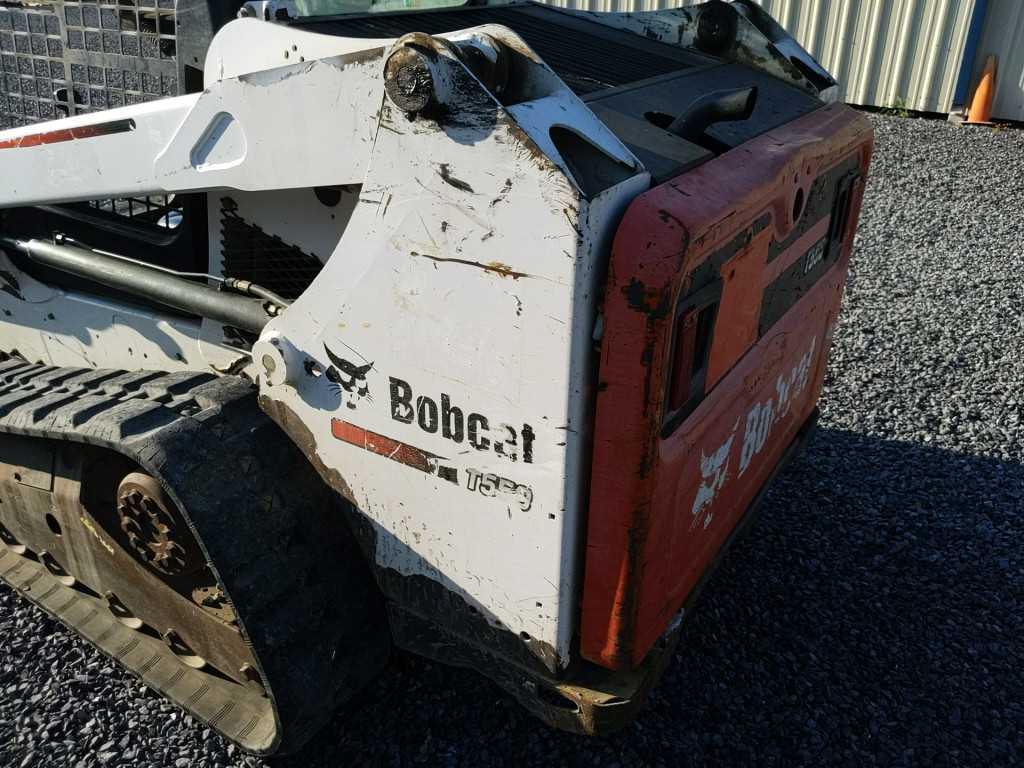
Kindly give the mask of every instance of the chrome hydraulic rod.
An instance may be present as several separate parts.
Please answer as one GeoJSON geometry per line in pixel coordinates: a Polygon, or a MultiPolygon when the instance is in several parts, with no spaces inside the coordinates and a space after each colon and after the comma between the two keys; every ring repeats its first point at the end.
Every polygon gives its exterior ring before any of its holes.
{"type": "Polygon", "coordinates": [[[42,240],[22,240],[0,237],[0,245],[23,252],[36,263],[191,314],[211,319],[248,332],[260,333],[272,317],[267,308],[273,302],[223,292],[202,283],[174,276],[148,266],[74,246],[56,244],[42,240]]]}

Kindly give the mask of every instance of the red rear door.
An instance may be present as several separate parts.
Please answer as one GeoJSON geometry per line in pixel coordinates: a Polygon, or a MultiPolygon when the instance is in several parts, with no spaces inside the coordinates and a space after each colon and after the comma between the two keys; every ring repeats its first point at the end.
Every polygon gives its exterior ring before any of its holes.
{"type": "Polygon", "coordinates": [[[627,212],[614,241],[604,308],[605,324],[598,389],[582,615],[582,655],[611,669],[637,666],[679,610],[814,409],[821,387],[832,332],[839,307],[871,151],[872,131],[866,118],[842,105],[831,105],[765,134],[637,198],[627,212]]]}

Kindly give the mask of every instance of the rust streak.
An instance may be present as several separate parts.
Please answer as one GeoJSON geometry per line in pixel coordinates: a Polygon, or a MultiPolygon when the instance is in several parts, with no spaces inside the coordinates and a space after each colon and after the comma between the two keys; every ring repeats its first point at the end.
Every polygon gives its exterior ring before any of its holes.
{"type": "Polygon", "coordinates": [[[518,279],[522,277],[531,277],[526,273],[514,271],[510,266],[501,262],[494,261],[486,264],[474,261],[455,258],[448,258],[415,252],[411,252],[411,255],[428,259],[440,263],[455,263],[473,267],[497,274],[502,277],[511,277],[514,279],[518,279]]]}

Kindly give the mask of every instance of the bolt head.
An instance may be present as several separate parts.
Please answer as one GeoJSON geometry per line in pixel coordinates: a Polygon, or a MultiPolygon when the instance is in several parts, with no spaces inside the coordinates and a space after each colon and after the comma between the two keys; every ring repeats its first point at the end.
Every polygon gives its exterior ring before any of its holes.
{"type": "Polygon", "coordinates": [[[272,376],[277,367],[274,359],[268,354],[264,354],[261,361],[266,375],[268,378],[272,376]]]}
{"type": "Polygon", "coordinates": [[[386,93],[394,104],[403,111],[409,113],[419,113],[436,101],[436,89],[428,58],[425,53],[410,46],[402,46],[387,59],[384,72],[386,93]]]}

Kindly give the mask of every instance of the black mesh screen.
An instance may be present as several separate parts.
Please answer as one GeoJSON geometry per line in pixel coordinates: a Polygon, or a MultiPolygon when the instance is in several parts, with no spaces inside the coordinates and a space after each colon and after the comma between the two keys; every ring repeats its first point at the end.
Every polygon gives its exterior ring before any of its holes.
{"type": "Polygon", "coordinates": [[[27,9],[11,9],[0,7],[0,55],[2,59],[3,81],[0,91],[0,128],[12,127],[60,116],[55,91],[67,87],[67,74],[64,63],[64,36],[58,16],[44,5],[27,9]]]}
{"type": "MultiPolygon", "coordinates": [[[[0,5],[0,70],[0,130],[178,95],[174,0],[85,0],[41,5],[0,5]]],[[[163,197],[97,201],[68,207],[164,230],[176,229],[183,217],[182,204],[173,197],[163,197]]]]}
{"type": "Polygon", "coordinates": [[[41,121],[132,104],[178,94],[174,0],[109,0],[85,0],[28,6],[0,6],[0,54],[2,58],[3,81],[0,90],[0,129],[16,127],[41,121]]]}
{"type": "Polygon", "coordinates": [[[224,275],[249,280],[276,292],[286,299],[295,299],[309,286],[322,268],[322,263],[315,257],[246,221],[238,215],[236,203],[230,198],[221,198],[221,227],[222,267],[224,275]]]}

